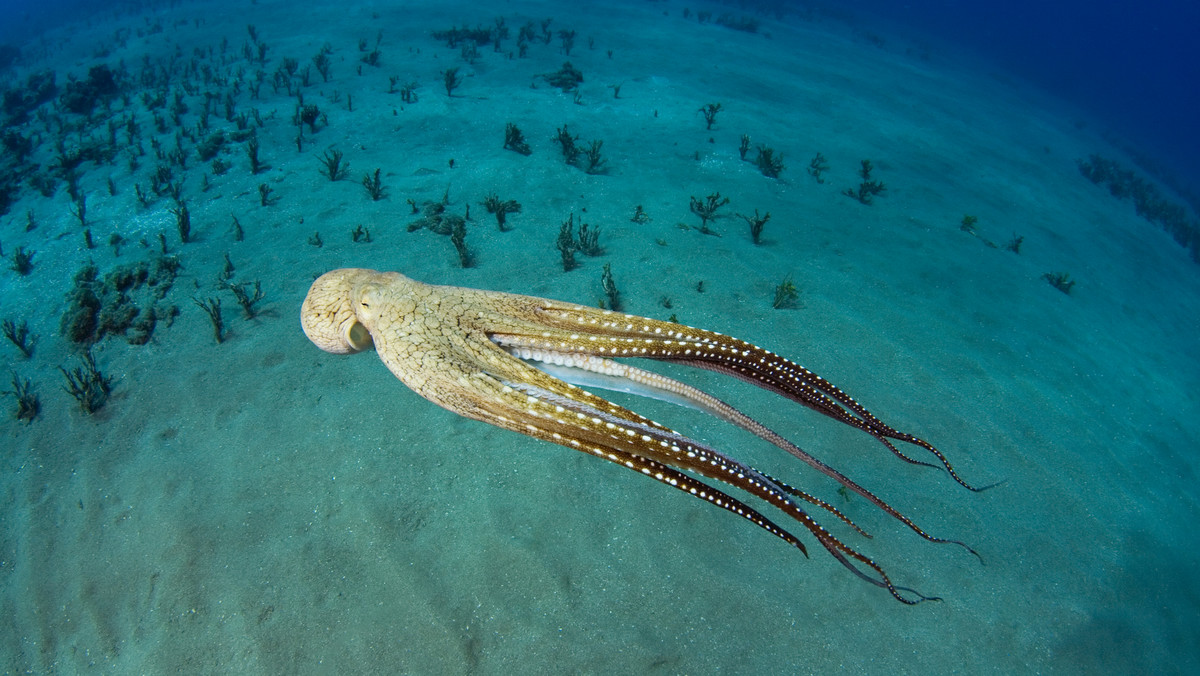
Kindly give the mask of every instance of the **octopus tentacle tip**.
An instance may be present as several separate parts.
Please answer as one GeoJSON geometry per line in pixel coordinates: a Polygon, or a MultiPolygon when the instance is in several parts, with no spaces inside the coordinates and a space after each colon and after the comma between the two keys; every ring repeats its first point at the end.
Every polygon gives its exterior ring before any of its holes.
{"type": "Polygon", "coordinates": [[[974,492],[983,492],[998,487],[1007,483],[1009,479],[1005,478],[992,483],[980,486],[975,486],[964,484],[968,489],[974,492]]]}
{"type": "Polygon", "coordinates": [[[755,420],[709,394],[678,381],[619,362],[626,357],[674,362],[734,376],[794,401],[833,420],[868,433],[906,463],[939,466],[907,457],[891,440],[912,444],[931,452],[957,482],[978,493],[1004,482],[976,488],[962,481],[943,454],[923,440],[890,427],[835,385],[793,362],[747,342],[701,329],[540,298],[458,287],[426,285],[396,273],[361,269],[331,270],[314,281],[301,307],[303,331],[318,348],[334,354],[350,354],[372,348],[394,375],[422,397],[459,415],[586,453],[630,469],[743,518],[808,555],[802,541],[767,515],[783,516],[792,527],[801,526],[851,573],[907,604],[941,600],[892,583],[883,568],[833,535],[804,509],[811,503],[867,538],[871,536],[826,501],[776,479],[731,456],[592,393],[588,388],[620,389],[695,408],[754,433],[862,497],[927,540],[960,545],[983,561],[977,551],[961,542],[933,537],[882,499],[755,420]],[[733,494],[737,490],[767,506],[761,512],[733,494]]]}
{"type": "Polygon", "coordinates": [[[905,602],[914,605],[927,601],[936,602],[940,602],[944,600],[941,596],[926,596],[917,591],[907,587],[901,588],[897,588],[917,596],[917,600],[905,600],[905,602]]]}

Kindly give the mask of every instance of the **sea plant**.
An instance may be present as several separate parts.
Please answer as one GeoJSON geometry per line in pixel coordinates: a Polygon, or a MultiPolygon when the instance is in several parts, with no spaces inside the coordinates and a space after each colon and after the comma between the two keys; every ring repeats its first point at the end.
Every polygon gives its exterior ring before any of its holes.
{"type": "Polygon", "coordinates": [[[33,258],[36,254],[36,251],[32,250],[27,251],[23,246],[18,246],[11,255],[11,264],[10,268],[14,271],[23,276],[27,276],[33,269],[33,258]]]}
{"type": "Polygon", "coordinates": [[[210,320],[213,330],[215,341],[219,344],[223,343],[225,337],[223,319],[221,312],[221,302],[219,298],[215,297],[209,297],[202,300],[197,298],[193,297],[193,302],[204,311],[210,320]]]}
{"type": "Polygon", "coordinates": [[[442,72],[443,83],[447,96],[452,96],[452,91],[462,85],[463,77],[458,75],[459,67],[452,67],[442,72]]]}
{"type": "Polygon", "coordinates": [[[111,393],[113,377],[104,375],[98,368],[92,351],[88,349],[81,358],[81,365],[69,371],[62,367],[59,367],[66,380],[67,384],[64,388],[79,404],[82,410],[87,414],[91,414],[103,407],[111,393]]]}
{"type": "Polygon", "coordinates": [[[810,175],[813,176],[817,183],[821,184],[825,183],[822,174],[829,168],[825,158],[819,151],[810,161],[810,164],[807,170],[810,175]]]}
{"type": "Polygon", "coordinates": [[[1042,276],[1049,284],[1064,294],[1070,295],[1072,289],[1075,284],[1075,280],[1071,280],[1069,273],[1044,273],[1042,276]]]}
{"type": "Polygon", "coordinates": [[[557,237],[555,246],[560,251],[562,264],[564,272],[568,272],[576,267],[576,263],[574,254],[578,247],[574,237],[574,229],[573,212],[567,221],[561,224],[559,233],[557,237]]]}
{"type": "Polygon", "coordinates": [[[170,210],[176,217],[176,226],[182,244],[188,244],[191,240],[191,227],[190,214],[186,202],[179,202],[178,206],[170,210]]]}
{"type": "Polygon", "coordinates": [[[757,155],[754,162],[764,176],[772,178],[778,178],[784,168],[782,153],[778,153],[773,149],[764,145],[757,146],[757,155]]]}
{"type": "Polygon", "coordinates": [[[583,156],[586,161],[585,172],[589,174],[597,174],[606,172],[604,165],[607,162],[601,156],[601,149],[604,142],[600,140],[593,140],[589,145],[582,153],[583,156]]]}
{"type": "Polygon", "coordinates": [[[513,123],[506,123],[504,148],[525,155],[531,155],[531,150],[523,135],[522,131],[513,123]]]}
{"type": "Polygon", "coordinates": [[[383,199],[385,192],[381,177],[381,169],[377,168],[373,174],[369,173],[365,174],[362,180],[363,185],[370,198],[374,201],[378,201],[383,199]]]}
{"type": "Polygon", "coordinates": [[[622,306],[620,298],[620,294],[613,277],[610,263],[604,263],[601,280],[602,286],[608,301],[607,305],[608,309],[615,311],[619,311],[622,306]]]}
{"type": "Polygon", "coordinates": [[[312,59],[313,64],[321,74],[324,82],[328,82],[331,72],[332,61],[329,56],[332,52],[332,46],[326,43],[312,59]]]}
{"type": "Polygon", "coordinates": [[[73,201],[69,209],[79,222],[81,227],[86,228],[88,224],[86,218],[86,212],[87,208],[86,201],[86,195],[80,193],[73,201]]]}
{"type": "Polygon", "coordinates": [[[573,47],[576,34],[576,30],[564,29],[559,29],[558,33],[563,54],[568,55],[573,47]]]}
{"type": "Polygon", "coordinates": [[[579,140],[579,136],[570,133],[567,125],[564,125],[556,130],[556,135],[554,140],[559,144],[565,162],[570,165],[574,165],[581,152],[577,144],[579,140]]]}
{"type": "Polygon", "coordinates": [[[1020,248],[1024,240],[1024,236],[1020,236],[1014,233],[1012,238],[1009,242],[1005,244],[1003,248],[1016,254],[1020,254],[1020,248]]]}
{"type": "Polygon", "coordinates": [[[730,199],[727,197],[722,198],[719,192],[708,195],[703,201],[692,195],[690,199],[690,210],[702,220],[701,233],[710,234],[711,232],[708,228],[708,222],[716,218],[716,213],[719,208],[729,203],[730,199]]]}
{"type": "Polygon", "coordinates": [[[17,420],[23,420],[30,424],[40,412],[40,400],[37,394],[33,391],[31,381],[27,379],[21,379],[17,374],[13,372],[13,390],[4,393],[13,395],[16,399],[17,405],[15,416],[17,420]]]}
{"type": "Polygon", "coordinates": [[[256,306],[265,296],[262,290],[260,281],[256,280],[253,283],[253,292],[249,292],[250,282],[243,282],[236,284],[227,284],[226,286],[233,294],[238,303],[242,308],[246,319],[252,319],[256,317],[258,313],[256,306]]]}
{"type": "Polygon", "coordinates": [[[344,178],[348,174],[349,166],[349,162],[343,162],[343,153],[337,149],[326,150],[321,160],[322,162],[320,169],[321,174],[325,176],[331,181],[338,181],[344,178]]]}
{"type": "Polygon", "coordinates": [[[797,307],[798,291],[789,274],[776,286],[772,307],[775,309],[791,309],[797,307]]]}
{"type": "Polygon", "coordinates": [[[457,217],[452,220],[451,226],[450,239],[457,252],[461,267],[466,268],[472,267],[473,261],[470,253],[465,243],[466,227],[465,218],[457,217]]]}
{"type": "Polygon", "coordinates": [[[752,237],[753,243],[757,245],[761,243],[760,239],[763,228],[766,222],[768,222],[771,216],[770,212],[765,213],[763,216],[759,216],[759,212],[755,208],[755,213],[753,217],[742,215],[741,216],[749,226],[752,237]]]}
{"type": "Polygon", "coordinates": [[[21,352],[26,359],[30,358],[33,353],[34,346],[36,342],[36,337],[31,335],[26,321],[22,320],[19,324],[10,318],[3,321],[3,333],[21,352]]]}
{"type": "Polygon", "coordinates": [[[576,246],[579,251],[590,257],[594,257],[602,255],[605,252],[599,244],[600,228],[590,226],[581,220],[577,236],[576,246]]]}
{"type": "Polygon", "coordinates": [[[418,96],[416,92],[419,85],[415,82],[408,82],[402,86],[400,90],[401,98],[404,103],[414,103],[418,101],[418,96]]]}
{"type": "MultiPolygon", "coordinates": [[[[247,157],[250,164],[251,173],[256,175],[262,171],[265,167],[260,160],[259,155],[260,144],[257,135],[251,135],[247,141],[246,148],[247,157]]],[[[155,192],[158,192],[156,188],[155,192]]]]}
{"type": "Polygon", "coordinates": [[[506,218],[509,213],[519,213],[521,210],[521,205],[514,200],[501,200],[495,192],[490,192],[481,203],[490,214],[494,214],[496,218],[499,231],[506,231],[506,218]]]}
{"type": "Polygon", "coordinates": [[[878,195],[886,191],[886,187],[882,182],[871,179],[871,173],[873,170],[873,165],[869,159],[862,159],[859,174],[862,180],[857,189],[853,188],[848,188],[843,191],[844,194],[855,199],[861,203],[867,205],[871,204],[874,196],[878,195]]]}
{"type": "Polygon", "coordinates": [[[297,111],[297,120],[300,123],[309,125],[310,133],[315,133],[315,126],[318,120],[322,117],[319,108],[316,104],[305,104],[300,106],[297,111]]]}

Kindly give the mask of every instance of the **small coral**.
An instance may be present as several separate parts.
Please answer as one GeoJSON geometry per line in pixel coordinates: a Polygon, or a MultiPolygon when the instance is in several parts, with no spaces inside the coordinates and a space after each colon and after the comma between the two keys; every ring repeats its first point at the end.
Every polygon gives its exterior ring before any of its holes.
{"type": "Polygon", "coordinates": [[[559,71],[541,75],[550,85],[558,88],[565,92],[575,90],[584,79],[582,73],[569,62],[564,62],[559,71]]]}
{"type": "Polygon", "coordinates": [[[124,335],[131,344],[143,344],[148,341],[159,316],[171,314],[168,310],[157,311],[153,305],[165,297],[172,286],[181,266],[177,258],[169,256],[157,256],[151,260],[117,266],[100,280],[98,270],[94,264],[86,264],[75,276],[73,289],[68,295],[68,307],[61,319],[61,333],[75,343],[88,344],[98,342],[108,335],[124,335]]]}

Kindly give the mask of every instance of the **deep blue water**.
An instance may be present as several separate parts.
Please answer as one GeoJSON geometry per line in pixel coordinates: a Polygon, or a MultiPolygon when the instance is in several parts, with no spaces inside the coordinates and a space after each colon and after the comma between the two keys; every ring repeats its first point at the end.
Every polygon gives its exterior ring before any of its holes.
{"type": "Polygon", "coordinates": [[[1045,1],[1021,0],[993,3],[962,0],[860,0],[852,4],[863,14],[890,20],[940,41],[957,43],[1084,108],[1138,148],[1168,164],[1196,193],[1200,180],[1200,129],[1195,122],[1200,104],[1200,41],[1195,36],[1200,23],[1200,4],[1191,0],[1096,1],[1070,0],[1045,1]]]}

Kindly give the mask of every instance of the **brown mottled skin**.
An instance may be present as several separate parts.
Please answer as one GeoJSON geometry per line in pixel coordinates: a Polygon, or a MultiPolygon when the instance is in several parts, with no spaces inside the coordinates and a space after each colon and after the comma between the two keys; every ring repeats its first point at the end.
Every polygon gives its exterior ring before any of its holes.
{"type": "Polygon", "coordinates": [[[345,355],[372,347],[395,376],[421,396],[460,415],[592,454],[649,476],[743,517],[808,554],[797,538],[746,504],[698,480],[693,475],[721,481],[763,500],[806,528],[840,562],[861,578],[884,588],[905,604],[934,599],[894,584],[877,564],[837,539],[800,507],[800,501],[812,503],[863,533],[831,505],[620,406],[543,372],[515,354],[537,361],[599,357],[588,370],[611,367],[630,379],[644,378],[770,441],[872,502],[929,541],[963,543],[932,537],[870,492],[723,402],[680,383],[610,360],[625,357],[669,360],[733,375],[780,394],[839,421],[870,433],[905,461],[925,465],[902,454],[890,440],[911,443],[934,454],[954,479],[965,486],[939,451],[926,442],[885,425],[839,389],[796,364],[756,346],[720,334],[661,321],[534,297],[457,287],[426,285],[396,273],[344,268],[324,274],[314,282],[301,308],[304,333],[323,351],[345,355]],[[875,577],[857,567],[852,560],[874,571],[875,577]],[[917,595],[916,601],[901,595],[900,590],[917,595]]]}

